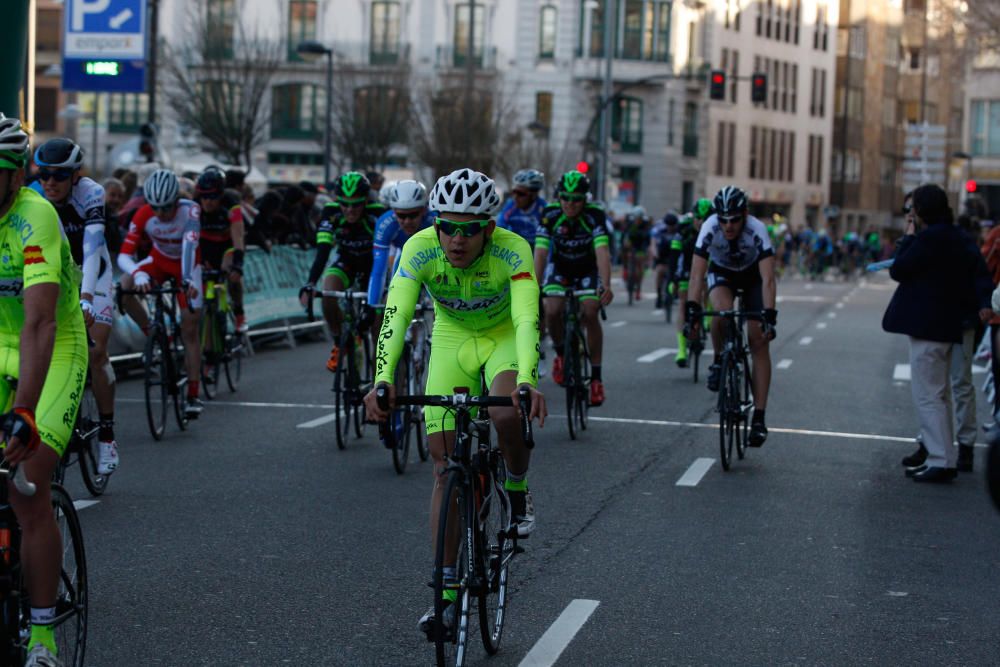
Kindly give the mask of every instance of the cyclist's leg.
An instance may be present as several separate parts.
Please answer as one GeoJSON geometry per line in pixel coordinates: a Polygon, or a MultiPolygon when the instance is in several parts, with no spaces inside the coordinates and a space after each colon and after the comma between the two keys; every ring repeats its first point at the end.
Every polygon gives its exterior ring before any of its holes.
{"type": "Polygon", "coordinates": [[[238,271],[232,271],[233,259],[233,249],[229,249],[224,255],[221,264],[221,269],[228,277],[228,292],[231,302],[231,308],[234,316],[239,320],[244,316],[243,297],[243,275],[238,271]]]}
{"type": "Polygon", "coordinates": [[[564,298],[565,290],[563,277],[556,273],[554,266],[551,262],[547,267],[541,290],[546,327],[553,344],[557,357],[561,357],[562,353],[564,326],[563,328],[564,298]]]}
{"type": "Polygon", "coordinates": [[[113,307],[111,295],[112,287],[112,273],[109,265],[99,277],[96,287],[93,302],[96,319],[87,331],[94,344],[89,349],[89,364],[92,381],[93,392],[98,409],[100,424],[99,441],[106,443],[114,441],[113,425],[114,421],[115,375],[108,354],[108,346],[113,324],[113,307]]]}
{"type": "MultiPolygon", "coordinates": [[[[322,302],[323,315],[334,337],[335,343],[340,339],[343,316],[339,304],[339,299],[323,297],[322,302]]],[[[323,289],[327,291],[343,291],[351,282],[350,277],[342,266],[332,266],[324,272],[323,289]]]]}
{"type": "MultiPolygon", "coordinates": [[[[763,324],[758,321],[751,321],[747,323],[749,344],[752,360],[752,378],[755,410],[762,412],[766,409],[771,377],[771,363],[769,343],[763,332],[763,324]]],[[[755,284],[747,284],[743,291],[743,309],[748,310],[755,310],[759,311],[763,309],[762,288],[758,278],[755,284]]],[[[751,271],[757,271],[757,267],[752,267],[751,271]]]]}
{"type": "Polygon", "coordinates": [[[600,305],[598,297],[594,296],[585,296],[580,298],[580,315],[581,323],[587,334],[587,343],[592,365],[599,369],[602,362],[603,352],[603,331],[599,315],[600,305]]]}
{"type": "Polygon", "coordinates": [[[190,306],[194,312],[188,309],[188,300],[185,294],[180,294],[178,301],[181,311],[181,334],[185,350],[185,366],[188,377],[188,398],[198,398],[199,382],[201,371],[202,352],[200,337],[200,327],[203,301],[202,276],[201,266],[196,266],[192,271],[192,284],[198,286],[198,295],[190,301],[190,306]]]}
{"type": "MultiPolygon", "coordinates": [[[[133,294],[121,294],[121,305],[122,309],[140,328],[144,332],[148,330],[149,324],[149,315],[146,310],[145,306],[138,296],[133,294]]],[[[127,291],[135,288],[134,280],[130,274],[123,274],[120,279],[122,289],[127,291]]],[[[142,267],[152,262],[151,258],[148,257],[138,264],[142,267]]]]}
{"type": "MultiPolygon", "coordinates": [[[[734,293],[730,278],[716,269],[709,271],[708,276],[709,300],[714,310],[719,311],[732,309],[734,302],[734,293]]],[[[717,363],[722,351],[724,335],[724,327],[726,323],[723,318],[715,317],[712,322],[711,331],[715,362],[717,363]]]]}

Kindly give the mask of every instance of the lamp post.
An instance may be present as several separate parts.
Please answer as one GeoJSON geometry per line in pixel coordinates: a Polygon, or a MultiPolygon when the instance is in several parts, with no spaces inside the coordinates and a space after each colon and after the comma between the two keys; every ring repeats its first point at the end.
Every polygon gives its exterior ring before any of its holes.
{"type": "Polygon", "coordinates": [[[332,106],[332,76],[333,68],[332,59],[333,51],[316,41],[305,41],[299,43],[296,48],[296,52],[306,60],[314,61],[325,55],[327,61],[326,74],[326,106],[324,140],[324,187],[329,187],[331,176],[330,160],[332,151],[332,118],[331,114],[332,106]]]}

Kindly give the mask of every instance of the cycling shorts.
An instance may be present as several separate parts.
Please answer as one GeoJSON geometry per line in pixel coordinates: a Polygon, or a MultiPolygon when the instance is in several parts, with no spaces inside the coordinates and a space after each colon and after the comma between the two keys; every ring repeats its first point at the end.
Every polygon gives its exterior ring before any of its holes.
{"type": "MultiPolygon", "coordinates": [[[[431,395],[446,395],[455,393],[455,387],[467,387],[472,395],[481,395],[481,384],[480,369],[484,369],[487,388],[499,373],[518,370],[515,330],[510,320],[485,331],[475,331],[450,323],[443,318],[436,318],[433,328],[431,352],[425,393],[431,395]]],[[[445,408],[428,406],[424,410],[427,435],[455,429],[454,414],[445,408]]]]}
{"type": "MultiPolygon", "coordinates": [[[[601,286],[596,268],[591,272],[587,274],[568,276],[562,274],[557,271],[554,264],[550,263],[546,269],[542,290],[542,297],[564,297],[566,288],[570,288],[575,291],[588,290],[596,290],[601,286]]],[[[582,296],[580,300],[597,299],[597,295],[582,296]]]]}
{"type": "Polygon", "coordinates": [[[363,262],[353,261],[349,258],[341,256],[338,252],[334,251],[323,273],[323,277],[334,276],[340,278],[345,288],[355,283],[367,287],[373,259],[369,256],[366,266],[363,262]]]}
{"type": "Polygon", "coordinates": [[[234,249],[230,241],[220,243],[207,241],[203,239],[200,245],[201,258],[203,266],[210,269],[222,270],[226,261],[226,257],[230,257],[234,249]]]}
{"type": "Polygon", "coordinates": [[[707,274],[708,292],[720,287],[725,287],[733,293],[734,299],[738,294],[742,299],[742,310],[763,310],[762,280],[760,275],[759,262],[741,271],[735,271],[714,265],[710,266],[707,274]]]}
{"type": "MultiPolygon", "coordinates": [[[[171,278],[175,280],[179,289],[182,282],[182,272],[180,260],[172,260],[159,253],[155,250],[145,259],[138,263],[138,270],[147,273],[154,282],[161,285],[171,278]]],[[[202,270],[201,266],[196,264],[192,270],[191,279],[192,284],[198,288],[198,294],[191,302],[191,307],[196,310],[200,309],[203,303],[202,270]]],[[[186,295],[182,291],[178,295],[178,303],[182,311],[181,317],[188,306],[186,295]]]]}
{"type": "Polygon", "coordinates": [[[94,311],[95,323],[103,324],[107,326],[113,326],[114,310],[113,281],[113,274],[112,267],[102,258],[99,273],[94,291],[92,304],[94,311]]]}
{"type": "MultiPolygon", "coordinates": [[[[62,458],[70,440],[84,388],[88,364],[88,352],[86,339],[81,337],[56,337],[50,364],[36,409],[36,423],[41,440],[62,458]]],[[[0,377],[18,377],[20,353],[17,340],[0,340],[0,377]]],[[[12,409],[15,393],[7,382],[0,381],[0,404],[4,414],[12,409]]]]}

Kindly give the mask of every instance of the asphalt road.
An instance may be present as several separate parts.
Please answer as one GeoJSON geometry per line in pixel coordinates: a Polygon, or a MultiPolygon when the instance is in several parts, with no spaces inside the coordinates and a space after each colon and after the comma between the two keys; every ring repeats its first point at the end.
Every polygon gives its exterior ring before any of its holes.
{"type": "MultiPolygon", "coordinates": [[[[916,420],[905,376],[906,340],[882,333],[879,322],[893,287],[883,276],[860,284],[784,282],[779,285],[779,336],[772,347],[774,369],[767,444],[724,473],[719,464],[714,396],[673,363],[674,332],[646,299],[629,308],[621,297],[608,311],[604,371],[608,403],[592,412],[591,428],[575,443],[567,437],[562,396],[550,379],[542,380],[553,415],[538,437],[530,478],[538,516],[538,529],[512,567],[512,609],[499,656],[490,659],[476,642],[472,664],[518,665],[530,654],[560,665],[712,665],[999,664],[1000,516],[988,502],[981,471],[985,450],[977,449],[977,470],[948,486],[918,485],[904,478],[898,459],[912,451],[916,420]],[[712,460],[703,477],[688,471],[699,458],[712,460]]],[[[343,452],[336,449],[330,425],[298,427],[332,413],[326,342],[262,350],[245,364],[240,392],[222,394],[185,433],[170,425],[164,442],[153,443],[146,429],[141,382],[128,378],[119,384],[118,433],[123,463],[100,502],[81,509],[91,583],[88,665],[429,665],[434,651],[415,627],[429,603],[432,550],[426,528],[431,465],[413,460],[405,476],[397,476],[373,429],[343,452]]],[[[69,485],[75,499],[90,498],[75,478],[69,485]]]]}

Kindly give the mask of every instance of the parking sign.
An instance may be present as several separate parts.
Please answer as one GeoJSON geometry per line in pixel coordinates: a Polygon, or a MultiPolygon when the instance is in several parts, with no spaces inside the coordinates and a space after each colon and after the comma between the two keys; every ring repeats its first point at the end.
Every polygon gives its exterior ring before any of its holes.
{"type": "Polygon", "coordinates": [[[146,0],[66,0],[64,10],[63,66],[63,90],[102,92],[140,92],[145,89],[146,27],[146,0]]]}

